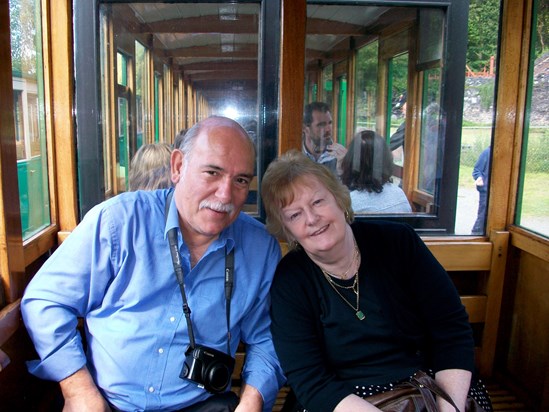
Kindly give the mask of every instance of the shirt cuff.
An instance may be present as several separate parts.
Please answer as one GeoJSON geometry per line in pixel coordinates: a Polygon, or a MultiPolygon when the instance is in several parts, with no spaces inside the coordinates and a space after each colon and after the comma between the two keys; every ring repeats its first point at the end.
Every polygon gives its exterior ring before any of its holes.
{"type": "Polygon", "coordinates": [[[81,345],[81,340],[79,336],[74,336],[69,342],[42,361],[36,360],[27,362],[27,367],[30,373],[42,379],[55,381],[58,382],[72,375],[84,366],[87,362],[86,358],[81,345]]]}

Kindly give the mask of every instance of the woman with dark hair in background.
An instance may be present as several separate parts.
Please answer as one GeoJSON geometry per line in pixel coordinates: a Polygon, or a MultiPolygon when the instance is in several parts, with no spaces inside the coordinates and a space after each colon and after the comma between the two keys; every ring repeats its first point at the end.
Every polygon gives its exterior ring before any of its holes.
{"type": "Polygon", "coordinates": [[[383,137],[370,130],[365,130],[356,134],[350,144],[347,153],[343,159],[341,181],[349,188],[353,210],[357,213],[411,213],[412,209],[405,194],[401,188],[392,183],[393,167],[393,158],[390,150],[383,137]]]}

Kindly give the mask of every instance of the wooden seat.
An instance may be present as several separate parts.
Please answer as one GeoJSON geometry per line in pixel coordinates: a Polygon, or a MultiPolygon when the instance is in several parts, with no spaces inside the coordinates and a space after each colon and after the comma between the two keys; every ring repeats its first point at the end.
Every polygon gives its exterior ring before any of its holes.
{"type": "Polygon", "coordinates": [[[425,241],[430,250],[450,275],[454,281],[466,309],[475,334],[476,348],[476,364],[481,376],[487,377],[492,375],[503,293],[503,284],[509,238],[509,232],[494,231],[487,242],[469,242],[459,241],[455,242],[425,241]]]}

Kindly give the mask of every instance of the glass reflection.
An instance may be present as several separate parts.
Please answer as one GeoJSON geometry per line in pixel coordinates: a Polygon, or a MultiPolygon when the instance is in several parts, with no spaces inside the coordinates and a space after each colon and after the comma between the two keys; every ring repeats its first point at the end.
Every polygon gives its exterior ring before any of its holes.
{"type": "Polygon", "coordinates": [[[42,51],[41,3],[37,0],[11,0],[9,4],[11,29],[12,73],[14,96],[14,120],[15,125],[19,194],[22,231],[23,239],[27,239],[51,224],[47,161],[45,114],[44,105],[44,80],[42,51]]]}

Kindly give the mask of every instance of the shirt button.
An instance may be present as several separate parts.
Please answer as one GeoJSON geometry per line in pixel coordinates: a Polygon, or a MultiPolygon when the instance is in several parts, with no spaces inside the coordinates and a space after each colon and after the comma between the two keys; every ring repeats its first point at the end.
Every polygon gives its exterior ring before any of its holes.
{"type": "Polygon", "coordinates": [[[158,351],[158,353],[162,354],[164,351],[164,349],[163,348],[159,348],[158,351]]]}
{"type": "Polygon", "coordinates": [[[153,388],[152,386],[148,388],[148,390],[151,394],[152,393],[155,391],[154,386],[153,388]]]}
{"type": "Polygon", "coordinates": [[[173,317],[170,317],[169,321],[170,319],[170,322],[174,322],[175,321],[175,317],[171,316],[173,317]]]}

